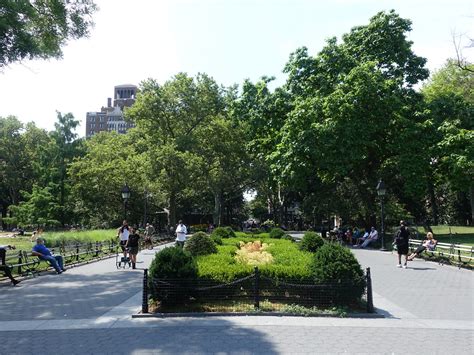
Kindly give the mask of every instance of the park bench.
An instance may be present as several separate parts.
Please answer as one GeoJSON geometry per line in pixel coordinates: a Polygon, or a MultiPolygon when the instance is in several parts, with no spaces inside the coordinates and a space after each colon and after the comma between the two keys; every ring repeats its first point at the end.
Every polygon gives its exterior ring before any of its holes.
{"type": "MultiPolygon", "coordinates": [[[[422,253],[429,259],[436,260],[442,265],[447,264],[451,264],[456,265],[459,267],[463,266],[472,267],[472,263],[474,262],[474,247],[472,246],[460,244],[454,244],[438,242],[433,250],[426,250],[422,253]]],[[[411,239],[409,241],[410,250],[413,251],[423,243],[423,240],[411,239]]]]}
{"type": "Polygon", "coordinates": [[[36,270],[41,261],[29,253],[21,250],[16,253],[12,254],[7,254],[5,264],[0,266],[0,270],[4,272],[8,269],[12,274],[15,269],[17,270],[17,274],[23,276],[28,275],[32,275],[36,270]]]}

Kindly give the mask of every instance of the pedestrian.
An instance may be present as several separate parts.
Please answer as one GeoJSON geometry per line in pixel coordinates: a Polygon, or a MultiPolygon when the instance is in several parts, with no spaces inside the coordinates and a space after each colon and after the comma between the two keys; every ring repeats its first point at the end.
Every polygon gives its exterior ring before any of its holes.
{"type": "Polygon", "coordinates": [[[48,261],[52,267],[56,270],[57,274],[60,274],[66,270],[63,265],[63,257],[60,255],[53,255],[50,249],[47,248],[44,244],[44,240],[42,237],[38,237],[36,241],[36,245],[32,248],[32,255],[38,256],[39,259],[48,261]]]}
{"type": "Polygon", "coordinates": [[[117,230],[119,241],[120,239],[120,246],[123,253],[123,262],[128,262],[127,257],[127,250],[125,246],[128,240],[130,233],[130,228],[129,228],[127,220],[123,220],[122,226],[117,230]]]}
{"type": "Polygon", "coordinates": [[[146,223],[145,232],[145,240],[144,238],[145,245],[149,250],[153,249],[153,244],[152,237],[155,232],[155,228],[150,223],[146,223]]]}
{"type": "Polygon", "coordinates": [[[182,248],[183,247],[186,240],[187,229],[182,220],[179,220],[178,225],[175,232],[176,234],[176,245],[182,248]]]}
{"type": "Polygon", "coordinates": [[[6,276],[10,279],[13,286],[17,285],[20,281],[15,279],[11,273],[11,268],[6,266],[6,250],[12,250],[17,248],[13,245],[0,245],[0,266],[3,270],[6,276]]]}
{"type": "Polygon", "coordinates": [[[394,241],[397,247],[398,258],[398,262],[397,267],[406,269],[407,267],[408,256],[409,242],[409,235],[410,233],[403,219],[400,223],[400,227],[395,236],[394,241]],[[402,255],[406,256],[405,257],[405,262],[402,267],[402,255]]]}
{"type": "Polygon", "coordinates": [[[132,269],[136,269],[136,260],[138,252],[139,246],[139,241],[140,237],[137,230],[133,228],[130,228],[130,233],[127,241],[124,248],[128,249],[130,257],[130,260],[132,264],[132,269]]]}

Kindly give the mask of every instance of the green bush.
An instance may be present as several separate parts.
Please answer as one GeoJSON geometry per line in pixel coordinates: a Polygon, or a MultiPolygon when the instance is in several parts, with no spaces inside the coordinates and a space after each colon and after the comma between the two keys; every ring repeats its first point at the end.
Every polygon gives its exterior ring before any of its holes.
{"type": "Polygon", "coordinates": [[[214,236],[218,236],[222,238],[232,238],[236,236],[235,233],[231,227],[218,227],[214,229],[211,235],[214,236]]]}
{"type": "Polygon", "coordinates": [[[157,253],[150,266],[149,270],[150,276],[148,281],[148,285],[151,291],[151,298],[162,303],[163,305],[184,303],[191,295],[189,288],[190,280],[196,279],[198,272],[197,265],[190,253],[185,251],[179,247],[170,247],[164,249],[157,253]],[[169,280],[169,283],[163,284],[157,283],[155,279],[165,280],[169,280]]]}
{"type": "Polygon", "coordinates": [[[302,250],[314,253],[315,252],[321,247],[323,246],[324,242],[323,238],[320,236],[315,232],[306,232],[304,235],[300,245],[301,250],[302,250]]]}
{"type": "Polygon", "coordinates": [[[286,233],[280,228],[273,228],[270,232],[270,238],[279,239],[283,237],[286,233]]]}
{"type": "Polygon", "coordinates": [[[197,232],[192,235],[185,243],[184,249],[190,253],[194,256],[212,254],[217,252],[217,248],[216,245],[210,237],[206,233],[202,232],[197,232]]]}
{"type": "Polygon", "coordinates": [[[213,242],[217,245],[223,245],[223,241],[221,237],[216,235],[211,235],[210,237],[213,242]]]}
{"type": "Polygon", "coordinates": [[[326,290],[327,293],[326,297],[336,304],[350,304],[360,300],[364,292],[365,286],[365,279],[363,271],[357,260],[350,250],[338,244],[332,243],[325,243],[314,255],[313,261],[311,265],[311,269],[315,283],[329,284],[326,290]]]}
{"type": "Polygon", "coordinates": [[[296,242],[295,241],[291,235],[285,233],[285,235],[280,239],[287,240],[288,240],[292,242],[296,242]]]}

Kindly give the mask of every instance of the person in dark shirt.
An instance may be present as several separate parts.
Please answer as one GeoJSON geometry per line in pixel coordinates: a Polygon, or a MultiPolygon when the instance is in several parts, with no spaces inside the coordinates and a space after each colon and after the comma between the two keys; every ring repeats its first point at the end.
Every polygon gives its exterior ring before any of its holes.
{"type": "Polygon", "coordinates": [[[0,266],[2,266],[2,270],[5,274],[11,281],[14,286],[21,282],[20,281],[15,279],[12,275],[11,273],[11,269],[10,268],[6,266],[6,250],[11,249],[16,249],[16,247],[11,245],[0,245],[0,266]]]}
{"type": "Polygon", "coordinates": [[[398,263],[397,267],[406,269],[407,267],[408,256],[409,242],[409,234],[410,234],[407,227],[406,226],[404,221],[400,221],[400,227],[395,236],[395,241],[394,241],[397,247],[398,259],[398,263]],[[402,255],[406,256],[405,257],[405,262],[402,267],[402,255]]]}
{"type": "Polygon", "coordinates": [[[128,240],[126,244],[126,248],[128,248],[131,262],[132,262],[132,269],[136,269],[136,258],[138,253],[139,245],[139,241],[140,237],[138,233],[135,228],[130,228],[130,234],[128,238],[128,240]]]}

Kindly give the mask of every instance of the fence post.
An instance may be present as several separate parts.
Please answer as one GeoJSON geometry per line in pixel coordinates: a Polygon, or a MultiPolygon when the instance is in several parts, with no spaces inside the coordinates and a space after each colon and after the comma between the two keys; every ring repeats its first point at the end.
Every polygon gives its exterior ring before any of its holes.
{"type": "Polygon", "coordinates": [[[99,241],[96,241],[96,246],[95,257],[98,257],[99,255],[99,241]]]}
{"type": "Polygon", "coordinates": [[[367,293],[367,312],[370,313],[374,313],[373,299],[372,288],[372,284],[371,277],[370,268],[369,266],[366,270],[367,293]]]}
{"type": "Polygon", "coordinates": [[[80,261],[79,260],[79,243],[76,243],[76,262],[80,261]]]}
{"type": "Polygon", "coordinates": [[[255,303],[254,304],[255,309],[259,309],[259,271],[258,267],[255,267],[254,269],[255,273],[254,288],[254,299],[255,303]]]}
{"type": "Polygon", "coordinates": [[[21,271],[22,257],[23,255],[21,249],[18,253],[18,274],[21,275],[21,271]]]}
{"type": "Polygon", "coordinates": [[[148,269],[145,268],[144,270],[143,281],[143,287],[142,306],[142,313],[148,313],[148,269]]]}

